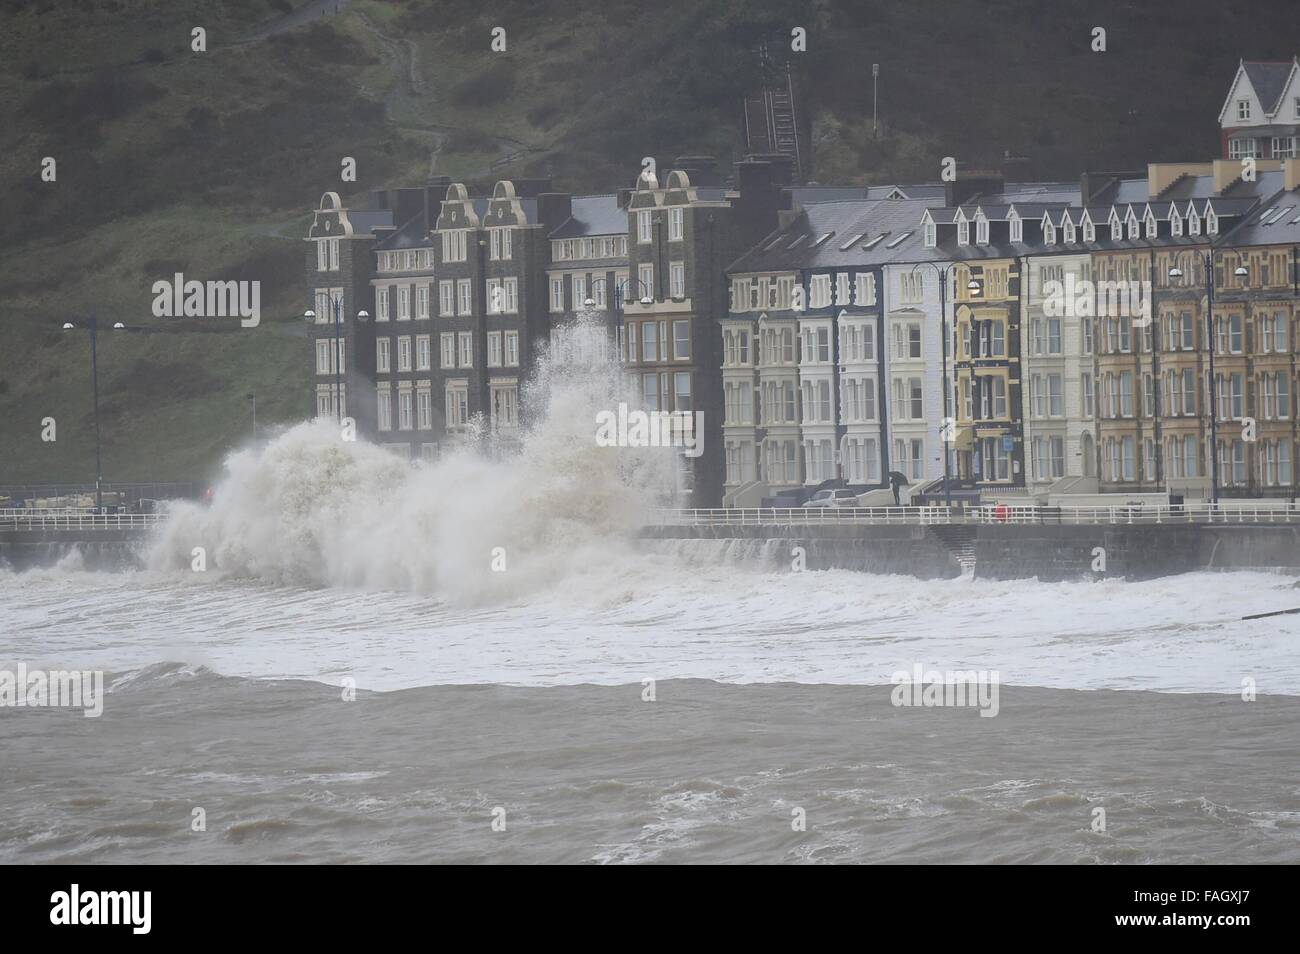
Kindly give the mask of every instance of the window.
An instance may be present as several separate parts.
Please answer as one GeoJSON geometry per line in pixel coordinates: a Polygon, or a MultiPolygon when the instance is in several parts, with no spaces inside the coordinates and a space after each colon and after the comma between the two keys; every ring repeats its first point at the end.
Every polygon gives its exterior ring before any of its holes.
{"type": "Polygon", "coordinates": [[[472,282],[468,279],[462,279],[457,281],[457,314],[463,316],[472,315],[472,282]]]}
{"type": "Polygon", "coordinates": [[[417,285],[417,310],[416,317],[419,319],[428,319],[430,316],[429,306],[430,308],[430,287],[426,284],[417,285]]]}
{"type": "Polygon", "coordinates": [[[976,217],[976,241],[978,245],[987,245],[989,240],[989,227],[988,220],[982,215],[976,217]]]}
{"type": "Polygon", "coordinates": [[[410,305],[410,287],[405,285],[397,287],[398,295],[398,311],[397,320],[401,321],[406,320],[410,320],[411,316],[410,305]]]}
{"type": "Polygon", "coordinates": [[[652,240],[652,214],[650,210],[640,210],[636,213],[637,225],[637,235],[638,243],[643,244],[649,244],[652,240]]]}
{"type": "Polygon", "coordinates": [[[1272,158],[1296,158],[1296,136],[1290,136],[1288,137],[1274,137],[1271,144],[1272,158]]]}
{"type": "Polygon", "coordinates": [[[440,366],[444,369],[455,368],[455,335],[452,333],[444,333],[440,335],[440,366]]]}
{"type": "MultiPolygon", "coordinates": [[[[924,246],[927,248],[934,248],[937,244],[937,226],[932,222],[927,221],[924,226],[924,246]]],[[[1013,231],[1013,241],[1015,235],[1013,231]]]]}
{"type": "Polygon", "coordinates": [[[636,293],[636,297],[638,300],[644,297],[653,299],[655,297],[654,290],[654,268],[652,264],[648,263],[643,263],[638,266],[638,273],[639,287],[636,293]]]}
{"type": "Polygon", "coordinates": [[[958,246],[969,246],[969,223],[963,219],[959,219],[957,224],[958,226],[958,246]]]}
{"type": "Polygon", "coordinates": [[[491,421],[493,428],[514,427],[518,425],[518,387],[515,383],[508,384],[492,384],[491,389],[491,421]]]}
{"type": "Polygon", "coordinates": [[[453,316],[455,312],[455,287],[453,282],[449,280],[439,281],[439,315],[445,317],[453,316]]]}
{"type": "Polygon", "coordinates": [[[431,391],[429,385],[416,387],[416,420],[417,428],[421,430],[428,430],[432,428],[432,410],[431,391]]]}
{"type": "Polygon", "coordinates": [[[876,282],[874,273],[857,273],[855,281],[855,303],[859,306],[871,306],[876,304],[876,282]]]}
{"type": "Polygon", "coordinates": [[[672,241],[682,240],[684,236],[684,216],[682,208],[677,207],[669,209],[668,217],[669,225],[669,240],[672,241]]]}
{"type": "Polygon", "coordinates": [[[684,263],[678,262],[670,263],[670,296],[674,299],[680,299],[685,298],[685,286],[684,263]]]}
{"type": "Polygon", "coordinates": [[[397,338],[398,350],[398,372],[408,372],[412,370],[412,359],[411,338],[407,336],[397,338]]]}
{"type": "Polygon", "coordinates": [[[322,239],[316,241],[317,261],[317,271],[323,271],[329,270],[329,252],[328,243],[332,240],[322,239]]]}
{"type": "Polygon", "coordinates": [[[390,373],[390,353],[391,339],[386,337],[381,337],[376,339],[376,369],[377,373],[390,373]]]}
{"type": "Polygon", "coordinates": [[[504,357],[506,366],[515,367],[519,367],[519,333],[516,331],[506,331],[504,334],[504,357]]]}
{"type": "Polygon", "coordinates": [[[510,260],[512,256],[512,230],[508,228],[494,228],[489,230],[490,240],[490,247],[489,256],[491,260],[510,260]]]}
{"type": "Polygon", "coordinates": [[[489,315],[501,313],[504,309],[504,295],[501,287],[501,283],[500,279],[487,279],[486,284],[487,312],[489,315]]]}
{"type": "Polygon", "coordinates": [[[1250,157],[1259,158],[1259,147],[1256,139],[1252,137],[1240,137],[1229,140],[1229,159],[1237,159],[1250,157]]]}
{"type": "Polygon", "coordinates": [[[1238,120],[1248,120],[1251,116],[1251,105],[1248,99],[1237,100],[1237,116],[1238,120]]]}
{"type": "Polygon", "coordinates": [[[673,375],[674,385],[674,411],[692,411],[691,376],[689,372],[677,372],[673,375]]]}
{"type": "Polygon", "coordinates": [[[390,431],[392,427],[392,416],[391,389],[386,383],[377,388],[377,426],[379,431],[390,431]]]}
{"type": "Polygon", "coordinates": [[[390,320],[389,307],[389,296],[387,287],[377,287],[375,291],[376,301],[376,322],[384,322],[390,320]]]}
{"type": "Polygon", "coordinates": [[[467,240],[468,230],[446,230],[441,234],[442,242],[442,261],[445,263],[466,261],[468,244],[467,240]]]}
{"type": "Polygon", "coordinates": [[[1009,453],[1003,449],[1001,437],[988,437],[979,439],[981,453],[980,458],[981,467],[980,478],[985,481],[1008,480],[1010,476],[1010,464],[1009,453]]]}
{"type": "Polygon", "coordinates": [[[431,366],[431,344],[429,335],[416,336],[416,370],[430,370],[431,366]]]}
{"type": "Polygon", "coordinates": [[[1081,400],[1084,418],[1092,418],[1094,415],[1094,402],[1095,396],[1093,378],[1092,374],[1088,373],[1081,374],[1081,400]]]}
{"type": "Polygon", "coordinates": [[[473,366],[473,348],[472,333],[468,332],[460,332],[458,335],[458,366],[462,368],[468,368],[473,366]]]}
{"type": "Polygon", "coordinates": [[[469,417],[468,410],[468,382],[447,382],[445,393],[445,417],[447,429],[461,428],[468,424],[469,417]]]}
{"type": "Polygon", "coordinates": [[[331,360],[331,343],[332,339],[321,338],[316,340],[316,374],[329,374],[333,373],[333,364],[331,360]]]}
{"type": "Polygon", "coordinates": [[[642,362],[654,362],[659,360],[658,349],[657,322],[645,322],[642,327],[642,362]]]}
{"type": "Polygon", "coordinates": [[[550,312],[555,313],[559,313],[565,311],[565,296],[564,289],[565,279],[563,276],[551,277],[550,284],[550,312]]]}
{"type": "Polygon", "coordinates": [[[400,430],[411,430],[413,425],[412,402],[412,392],[408,387],[398,391],[398,426],[400,430]]]}
{"type": "Polygon", "coordinates": [[[821,308],[828,307],[831,303],[831,280],[830,275],[813,275],[810,280],[809,293],[809,308],[821,308]]]}
{"type": "Polygon", "coordinates": [[[673,357],[677,360],[689,360],[691,356],[690,329],[690,324],[688,320],[681,319],[672,321],[673,333],[673,357]]]}
{"type": "Polygon", "coordinates": [[[490,368],[500,367],[502,363],[502,332],[489,332],[487,335],[487,366],[490,368]]]}
{"type": "Polygon", "coordinates": [[[659,410],[658,389],[658,375],[654,373],[642,374],[642,390],[643,410],[659,410]]]}
{"type": "Polygon", "coordinates": [[[329,247],[329,270],[337,272],[340,268],[340,248],[339,239],[334,238],[326,241],[329,247]]]}

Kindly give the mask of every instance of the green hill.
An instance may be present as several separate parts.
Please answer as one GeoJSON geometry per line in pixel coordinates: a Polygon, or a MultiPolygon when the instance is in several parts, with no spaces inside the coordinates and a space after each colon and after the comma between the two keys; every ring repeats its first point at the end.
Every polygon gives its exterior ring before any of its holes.
{"type": "Polygon", "coordinates": [[[0,481],[79,480],[93,475],[88,342],[58,325],[79,314],[149,326],[152,282],[181,270],[190,278],[258,278],[263,288],[261,328],[224,334],[103,334],[100,352],[107,479],[204,479],[249,431],[247,392],[257,392],[259,424],[289,423],[307,413],[308,362],[300,321],[306,214],[326,189],[352,191],[423,182],[430,169],[472,181],[549,172],[559,188],[593,192],[628,185],[642,157],[707,153],[729,162],[740,155],[739,100],[760,78],[750,49],[760,39],[806,28],[809,52],[792,56],[811,122],[816,179],[843,182],[934,179],[943,155],[985,165],[1007,151],[1030,157],[1037,176],[1071,178],[1086,168],[1140,168],[1146,161],[1209,158],[1217,149],[1216,116],[1238,58],[1289,58],[1286,4],[1092,2],[1084,13],[1032,0],[906,4],[841,0],[640,4],[623,1],[355,2],[334,14],[334,4],[281,0],[100,0],[76,3],[0,2],[0,329],[0,481]],[[871,136],[872,62],[880,62],[880,137],[871,136]],[[274,31],[295,10],[331,14],[287,32],[274,31]],[[357,159],[358,183],[338,181],[343,156],[357,159]],[[1107,29],[1108,53],[1089,51],[1094,26],[1107,29]],[[58,442],[40,441],[41,419],[58,420],[58,442]],[[40,181],[41,160],[57,160],[57,181],[40,181]],[[506,29],[507,51],[491,52],[491,30],[506,29]],[[207,31],[207,51],[191,51],[191,29],[207,31]]]}

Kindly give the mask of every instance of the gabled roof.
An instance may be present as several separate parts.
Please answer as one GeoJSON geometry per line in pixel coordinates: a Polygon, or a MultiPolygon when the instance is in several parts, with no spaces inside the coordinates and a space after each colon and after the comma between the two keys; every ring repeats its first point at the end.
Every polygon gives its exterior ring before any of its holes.
{"type": "Polygon", "coordinates": [[[1281,95],[1285,90],[1295,63],[1294,57],[1291,61],[1242,61],[1241,66],[1250,82],[1259,101],[1266,113],[1271,116],[1276,113],[1281,95]]]}
{"type": "Polygon", "coordinates": [[[1218,123],[1223,126],[1235,94],[1243,78],[1250,87],[1267,118],[1273,117],[1281,106],[1280,99],[1289,84],[1292,73],[1297,67],[1297,61],[1294,57],[1287,61],[1240,61],[1218,116],[1218,123]]]}

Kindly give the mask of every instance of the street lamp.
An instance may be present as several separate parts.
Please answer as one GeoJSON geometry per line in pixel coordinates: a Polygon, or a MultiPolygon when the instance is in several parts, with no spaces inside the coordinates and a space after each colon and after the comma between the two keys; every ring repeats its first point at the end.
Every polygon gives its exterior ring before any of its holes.
{"type": "MultiPolygon", "coordinates": [[[[643,284],[639,278],[629,278],[620,281],[616,288],[615,308],[620,308],[623,300],[623,290],[630,284],[635,283],[642,295],[638,302],[644,306],[653,305],[653,299],[650,295],[648,287],[643,284]]],[[[592,281],[591,286],[593,290],[597,284],[604,286],[608,281],[604,278],[599,278],[592,281]]],[[[589,294],[584,301],[585,307],[592,307],[597,303],[589,294]]]]}
{"type": "MultiPolygon", "coordinates": [[[[940,325],[942,344],[943,406],[944,418],[941,424],[941,441],[944,446],[944,489],[945,505],[950,511],[952,504],[951,496],[950,455],[949,425],[953,420],[950,410],[950,390],[948,365],[949,355],[949,339],[946,314],[946,289],[950,270],[964,263],[955,262],[942,266],[933,261],[916,263],[911,270],[912,275],[921,265],[927,265],[933,268],[939,279],[940,305],[940,325]]],[[[977,294],[981,285],[972,275],[966,286],[971,293],[977,294]]]]}
{"type": "MultiPolygon", "coordinates": [[[[96,476],[96,511],[102,513],[102,459],[97,366],[97,346],[98,322],[96,317],[90,316],[81,327],[89,332],[91,345],[92,369],[92,381],[95,435],[96,476]]],[[[78,329],[78,325],[72,322],[66,322],[61,327],[65,331],[78,329]]],[[[125,325],[121,321],[111,325],[114,330],[124,329],[125,325]]]]}
{"type": "MultiPolygon", "coordinates": [[[[1205,327],[1208,355],[1209,391],[1207,396],[1210,418],[1211,506],[1217,506],[1219,495],[1217,427],[1217,381],[1215,373],[1214,321],[1213,317],[1214,291],[1214,247],[1201,253],[1205,273],[1207,306],[1205,327]]],[[[1196,255],[1192,248],[1175,253],[1173,263],[1167,273],[1170,279],[1182,278],[1185,274],[1178,264],[1184,254],[1196,255]]],[[[1240,262],[1234,270],[1234,276],[1241,278],[1247,276],[1250,270],[1240,262]]]]}
{"type": "MultiPolygon", "coordinates": [[[[333,324],[334,332],[333,339],[334,349],[332,362],[335,366],[335,381],[334,404],[336,412],[336,418],[341,424],[343,395],[342,384],[341,336],[342,332],[342,298],[330,298],[330,304],[333,315],[333,324]]],[[[315,322],[317,315],[311,308],[304,312],[303,319],[309,323],[315,322]]],[[[368,322],[370,315],[366,310],[359,310],[356,317],[359,322],[368,322]]]]}

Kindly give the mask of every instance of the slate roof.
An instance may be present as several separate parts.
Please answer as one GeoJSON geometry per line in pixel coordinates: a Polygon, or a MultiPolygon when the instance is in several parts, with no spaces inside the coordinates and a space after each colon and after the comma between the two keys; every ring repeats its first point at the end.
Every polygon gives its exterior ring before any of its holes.
{"type": "Polygon", "coordinates": [[[1229,246],[1251,246],[1285,244],[1300,244],[1300,189],[1289,192],[1279,192],[1260,204],[1259,210],[1247,217],[1244,223],[1231,231],[1223,243],[1229,246]]]}
{"type": "Polygon", "coordinates": [[[1285,90],[1287,80],[1295,61],[1271,62],[1243,61],[1242,66],[1264,111],[1270,115],[1276,112],[1279,100],[1285,90]]]}
{"type": "MultiPolygon", "coordinates": [[[[375,245],[377,250],[394,250],[429,247],[433,244],[429,236],[430,227],[422,210],[375,245]]],[[[386,210],[384,214],[391,216],[391,212],[386,210]]]]}
{"type": "Polygon", "coordinates": [[[390,210],[355,210],[349,209],[346,214],[353,227],[354,234],[371,234],[375,228],[392,226],[392,214],[390,210]]]}
{"type": "Polygon", "coordinates": [[[619,207],[617,194],[574,196],[571,201],[571,217],[550,233],[550,238],[558,239],[600,235],[626,234],[628,229],[627,209],[619,207]]]}

